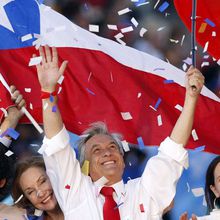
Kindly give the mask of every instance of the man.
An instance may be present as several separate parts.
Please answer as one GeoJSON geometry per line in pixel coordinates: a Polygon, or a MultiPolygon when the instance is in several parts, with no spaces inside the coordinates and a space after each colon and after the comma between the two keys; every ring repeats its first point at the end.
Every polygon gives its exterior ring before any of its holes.
{"type": "Polygon", "coordinates": [[[58,66],[58,57],[56,48],[52,48],[52,54],[50,48],[46,46],[45,51],[41,47],[39,51],[42,58],[42,64],[37,65],[38,78],[41,86],[43,103],[44,108],[43,113],[43,118],[46,137],[40,152],[43,152],[48,174],[50,178],[58,201],[66,219],[71,220],[89,220],[87,219],[97,220],[101,219],[108,220],[112,219],[117,220],[159,220],[166,209],[171,203],[174,197],[176,190],[176,184],[184,168],[188,167],[188,156],[187,151],[183,148],[186,144],[191,133],[195,108],[198,97],[204,83],[204,78],[198,70],[192,67],[188,71],[186,75],[186,93],[184,107],[182,112],[173,129],[171,135],[162,142],[160,146],[158,155],[150,159],[141,177],[130,181],[126,184],[123,183],[122,178],[124,168],[123,153],[121,150],[121,143],[116,135],[109,133],[104,124],[96,124],[87,130],[82,137],[79,143],[80,159],[80,165],[77,160],[74,153],[70,147],[68,134],[63,124],[57,103],[56,90],[56,85],[58,80],[65,70],[68,61],[62,62],[60,69],[58,66]],[[85,161],[89,168],[89,176],[82,174],[80,167],[85,161]]]}
{"type": "MultiPolygon", "coordinates": [[[[26,211],[21,209],[19,209],[15,206],[10,206],[3,203],[7,203],[8,200],[10,200],[10,195],[12,186],[13,176],[13,171],[15,160],[16,159],[11,157],[13,157],[13,155],[9,157],[5,154],[9,149],[9,147],[11,143],[11,137],[7,135],[0,137],[0,219],[17,220],[25,220],[25,215],[26,211]]],[[[23,115],[22,111],[19,110],[24,106],[25,106],[25,102],[22,96],[18,90],[13,86],[10,87],[12,94],[12,99],[15,103],[15,105],[9,106],[11,107],[7,109],[7,118],[6,116],[0,126],[0,130],[1,136],[8,128],[12,128],[14,129],[16,127],[19,120],[23,115]]]]}

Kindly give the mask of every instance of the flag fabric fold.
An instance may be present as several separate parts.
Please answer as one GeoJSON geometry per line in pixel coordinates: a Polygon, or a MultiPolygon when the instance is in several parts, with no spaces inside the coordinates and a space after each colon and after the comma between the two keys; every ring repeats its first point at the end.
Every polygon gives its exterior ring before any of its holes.
{"type": "MultiPolygon", "coordinates": [[[[33,0],[17,0],[9,2],[4,8],[5,14],[7,18],[15,32],[6,23],[0,24],[0,35],[2,39],[6,39],[8,35],[16,35],[10,39],[18,41],[6,47],[3,41],[0,42],[0,71],[6,78],[8,83],[16,85],[27,101],[27,108],[37,121],[42,123],[42,118],[40,94],[40,87],[37,79],[36,68],[27,66],[33,53],[38,53],[35,48],[42,44],[58,47],[59,61],[68,60],[68,66],[61,85],[62,89],[58,95],[59,105],[64,122],[67,129],[79,135],[91,123],[95,121],[103,121],[107,123],[111,131],[121,132],[128,142],[137,143],[137,138],[142,137],[145,145],[158,145],[165,137],[169,135],[180,112],[179,107],[183,105],[185,90],[184,85],[185,73],[171,65],[147,54],[119,44],[113,41],[100,37],[85,30],[72,23],[67,19],[50,8],[33,0]],[[35,14],[38,19],[27,19],[31,14],[35,14]],[[16,13],[11,13],[12,8],[16,13]]],[[[199,140],[190,140],[188,147],[193,148],[205,145],[205,150],[214,153],[220,153],[220,140],[219,136],[220,124],[220,99],[204,86],[198,102],[195,118],[194,128],[199,140]]],[[[10,97],[1,98],[0,105],[5,105],[10,97]]],[[[23,122],[28,122],[24,117],[23,122]]],[[[5,90],[1,87],[1,93],[5,90]]]]}

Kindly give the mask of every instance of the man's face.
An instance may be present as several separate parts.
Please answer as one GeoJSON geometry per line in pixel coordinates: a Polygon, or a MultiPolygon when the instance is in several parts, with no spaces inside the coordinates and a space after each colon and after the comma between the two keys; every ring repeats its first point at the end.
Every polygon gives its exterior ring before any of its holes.
{"type": "Polygon", "coordinates": [[[94,182],[103,177],[103,176],[107,178],[109,180],[108,185],[111,185],[120,181],[122,178],[125,166],[123,157],[119,149],[119,148],[111,137],[107,135],[99,134],[92,137],[86,142],[85,159],[89,161],[90,162],[90,166],[89,173],[91,177],[94,182]]]}

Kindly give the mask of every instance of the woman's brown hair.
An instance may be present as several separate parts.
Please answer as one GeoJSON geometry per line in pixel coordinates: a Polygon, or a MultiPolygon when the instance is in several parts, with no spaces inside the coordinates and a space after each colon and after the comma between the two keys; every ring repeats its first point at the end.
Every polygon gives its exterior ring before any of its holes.
{"type": "Polygon", "coordinates": [[[20,183],[20,178],[23,173],[28,169],[32,167],[38,167],[46,171],[46,168],[42,157],[40,156],[31,156],[33,157],[23,159],[16,164],[15,174],[13,183],[12,194],[14,201],[18,200],[21,195],[23,195],[23,197],[16,205],[19,207],[26,209],[28,213],[32,214],[32,211],[33,213],[35,209],[29,200],[25,197],[24,193],[21,188],[20,183]]]}

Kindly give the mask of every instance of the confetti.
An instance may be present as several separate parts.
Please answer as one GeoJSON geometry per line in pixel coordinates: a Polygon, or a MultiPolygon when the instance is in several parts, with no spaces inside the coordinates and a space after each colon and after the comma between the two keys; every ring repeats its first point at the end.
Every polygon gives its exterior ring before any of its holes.
{"type": "Polygon", "coordinates": [[[175,83],[173,82],[175,81],[171,80],[166,79],[165,81],[164,79],[164,84],[170,84],[175,83]]]}
{"type": "Polygon", "coordinates": [[[68,189],[68,191],[71,187],[68,183],[65,187],[65,189],[68,189]]]}
{"type": "Polygon", "coordinates": [[[119,33],[113,37],[117,38],[115,39],[119,39],[124,37],[125,36],[121,33],[119,33]]]}
{"type": "Polygon", "coordinates": [[[182,67],[183,71],[186,71],[188,67],[186,67],[188,66],[184,63],[182,67]]]}
{"type": "Polygon", "coordinates": [[[214,30],[212,33],[212,37],[216,37],[216,32],[214,30]]]}
{"type": "Polygon", "coordinates": [[[137,27],[139,23],[137,21],[134,17],[132,17],[131,22],[135,27],[137,27]]]}
{"type": "Polygon", "coordinates": [[[14,139],[15,141],[20,135],[20,134],[12,128],[8,128],[3,134],[2,133],[0,137],[6,136],[7,135],[14,139]]]}
{"type": "Polygon", "coordinates": [[[129,120],[133,119],[130,113],[131,112],[121,112],[121,115],[124,120],[129,120]]]}
{"type": "Polygon", "coordinates": [[[157,116],[158,126],[162,126],[162,119],[161,115],[159,115],[157,116]]]}
{"type": "Polygon", "coordinates": [[[183,61],[183,62],[189,65],[192,65],[192,58],[188,57],[184,60],[183,61]]]}
{"type": "Polygon", "coordinates": [[[22,199],[24,195],[23,194],[13,203],[16,204],[22,199]]]}
{"type": "Polygon", "coordinates": [[[125,203],[122,202],[120,203],[115,207],[113,208],[116,209],[118,208],[125,203]]]}
{"type": "Polygon", "coordinates": [[[196,188],[192,189],[192,193],[193,193],[195,197],[199,197],[204,195],[204,190],[201,186],[200,188],[196,188]]]}
{"type": "Polygon", "coordinates": [[[198,33],[204,33],[205,30],[207,26],[207,23],[202,23],[198,31],[198,33]]]}
{"type": "Polygon", "coordinates": [[[31,58],[29,64],[27,65],[32,66],[37,65],[41,63],[42,59],[42,58],[40,55],[39,57],[35,57],[31,58]]]}
{"type": "Polygon", "coordinates": [[[154,6],[154,10],[156,8],[160,1],[161,0],[158,0],[154,6]]]}
{"type": "Polygon", "coordinates": [[[208,40],[205,44],[204,48],[203,53],[207,52],[208,46],[209,46],[209,42],[208,40]]]}
{"type": "Polygon", "coordinates": [[[149,107],[153,109],[155,111],[157,111],[153,106],[149,105],[149,107]]]}
{"type": "Polygon", "coordinates": [[[185,36],[184,34],[181,40],[181,45],[182,47],[185,37],[185,36]]]}
{"type": "Polygon", "coordinates": [[[31,39],[32,39],[32,35],[30,34],[28,34],[23,36],[22,35],[21,40],[22,42],[27,41],[31,39]]]}
{"type": "Polygon", "coordinates": [[[137,140],[140,150],[141,148],[142,150],[145,146],[144,142],[142,138],[143,137],[138,137],[137,140]]]}
{"type": "Polygon", "coordinates": [[[160,97],[157,101],[157,102],[154,107],[155,109],[159,109],[158,108],[162,100],[160,97]]]}
{"type": "Polygon", "coordinates": [[[7,117],[8,115],[7,110],[4,108],[0,108],[0,110],[4,113],[4,117],[7,117]]]}
{"type": "Polygon", "coordinates": [[[127,13],[131,11],[129,8],[124,8],[126,9],[123,9],[119,11],[118,10],[118,15],[122,15],[127,13]]]}
{"type": "Polygon", "coordinates": [[[197,141],[199,138],[198,137],[195,129],[193,129],[192,132],[192,136],[194,141],[197,141]]]}
{"type": "Polygon", "coordinates": [[[152,71],[158,71],[159,70],[160,71],[164,71],[166,69],[162,68],[156,68],[152,71]]]}
{"type": "Polygon", "coordinates": [[[14,154],[12,151],[9,150],[4,154],[9,157],[14,154]]]}
{"type": "Polygon", "coordinates": [[[107,25],[108,29],[113,30],[118,30],[117,25],[111,25],[109,24],[107,25]]]}
{"type": "Polygon", "coordinates": [[[120,39],[116,39],[118,43],[119,43],[124,46],[126,46],[126,43],[122,40],[120,39]]]}
{"type": "Polygon", "coordinates": [[[209,58],[209,55],[206,55],[202,58],[207,59],[209,58]]]}
{"type": "Polygon", "coordinates": [[[202,69],[204,66],[209,66],[209,62],[203,62],[201,65],[202,69]]]}
{"type": "Polygon", "coordinates": [[[142,213],[145,212],[144,207],[144,205],[142,204],[139,205],[140,209],[140,210],[142,213]]]}
{"type": "Polygon", "coordinates": [[[205,22],[211,26],[211,27],[215,27],[216,26],[215,23],[210,20],[211,19],[206,18],[205,21],[205,22]]]}
{"type": "Polygon", "coordinates": [[[85,160],[81,169],[81,171],[84,175],[88,176],[89,174],[89,161],[87,160],[85,160]]]}
{"type": "Polygon", "coordinates": [[[121,29],[121,32],[124,33],[130,32],[134,30],[132,26],[131,26],[121,29]]]}
{"type": "Polygon", "coordinates": [[[124,151],[126,152],[130,151],[130,149],[127,141],[126,140],[122,140],[124,141],[121,141],[124,151]]]}
{"type": "Polygon", "coordinates": [[[143,93],[138,93],[137,98],[140,98],[142,94],[143,93]]]}
{"type": "Polygon", "coordinates": [[[86,88],[86,89],[90,94],[95,95],[94,91],[93,93],[89,88],[86,88]]]}
{"type": "Polygon", "coordinates": [[[164,29],[165,29],[166,26],[164,26],[157,29],[158,32],[164,29]]]}
{"type": "Polygon", "coordinates": [[[161,12],[164,12],[169,6],[169,4],[166,0],[159,8],[158,10],[161,12]]]}
{"type": "Polygon", "coordinates": [[[142,27],[139,34],[141,38],[142,37],[144,36],[144,35],[147,31],[147,29],[142,27]]]}
{"type": "Polygon", "coordinates": [[[179,40],[170,39],[170,42],[178,44],[176,43],[179,43],[179,40]]]}
{"type": "Polygon", "coordinates": [[[112,72],[110,72],[111,82],[113,82],[113,76],[112,72]]]}
{"type": "Polygon", "coordinates": [[[95,182],[94,183],[97,187],[105,185],[108,181],[109,183],[109,180],[105,177],[104,176],[102,177],[95,182]]]}
{"type": "Polygon", "coordinates": [[[60,94],[62,90],[62,87],[59,87],[57,94],[60,94]]]}
{"type": "Polygon", "coordinates": [[[33,109],[33,104],[31,103],[30,102],[29,106],[32,111],[33,109]]]}
{"type": "Polygon", "coordinates": [[[207,204],[205,196],[203,198],[203,204],[202,202],[203,206],[207,207],[207,204]]]}
{"type": "Polygon", "coordinates": [[[46,110],[48,106],[48,103],[46,102],[43,107],[43,110],[46,110]]]}
{"type": "Polygon", "coordinates": [[[24,88],[25,92],[30,93],[31,92],[31,88],[25,88],[25,90],[24,88]]]}
{"type": "Polygon", "coordinates": [[[183,108],[181,105],[177,104],[175,107],[176,109],[182,112],[183,108]]]}
{"type": "Polygon", "coordinates": [[[190,192],[190,186],[188,182],[186,183],[187,185],[187,191],[190,192]]]}
{"type": "Polygon", "coordinates": [[[99,32],[99,25],[91,25],[90,23],[89,27],[89,31],[92,32],[99,32]]]}
{"type": "Polygon", "coordinates": [[[138,7],[149,4],[151,2],[147,1],[149,2],[144,2],[137,5],[137,7],[138,7]]]}
{"type": "Polygon", "coordinates": [[[52,108],[52,112],[57,112],[57,106],[55,104],[52,108]]]}

